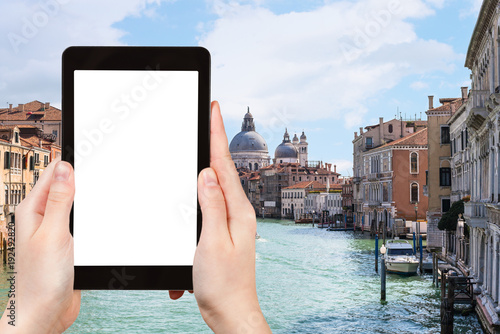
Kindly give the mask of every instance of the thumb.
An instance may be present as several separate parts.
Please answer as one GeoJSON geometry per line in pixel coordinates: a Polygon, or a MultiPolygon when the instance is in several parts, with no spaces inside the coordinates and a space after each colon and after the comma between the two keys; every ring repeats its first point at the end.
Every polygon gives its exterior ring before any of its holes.
{"type": "Polygon", "coordinates": [[[202,233],[200,238],[200,242],[209,238],[211,241],[220,240],[225,238],[229,239],[229,232],[227,220],[226,202],[215,171],[211,168],[205,168],[200,174],[198,180],[198,197],[203,217],[202,224],[202,233]]]}
{"type": "Polygon", "coordinates": [[[69,230],[69,217],[73,202],[75,189],[73,168],[68,162],[60,161],[55,166],[51,181],[42,227],[57,234],[62,233],[67,233],[69,230]]]}

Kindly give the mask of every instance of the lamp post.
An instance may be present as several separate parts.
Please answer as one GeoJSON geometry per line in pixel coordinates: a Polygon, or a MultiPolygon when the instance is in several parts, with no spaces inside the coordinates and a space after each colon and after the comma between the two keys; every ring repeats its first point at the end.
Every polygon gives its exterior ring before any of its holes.
{"type": "Polygon", "coordinates": [[[415,221],[416,225],[417,239],[417,241],[420,235],[420,227],[418,221],[418,202],[415,202],[415,218],[416,216],[415,221]]]}
{"type": "Polygon", "coordinates": [[[382,263],[381,266],[381,301],[385,302],[386,300],[386,275],[385,258],[386,248],[384,243],[380,249],[382,263]]]}

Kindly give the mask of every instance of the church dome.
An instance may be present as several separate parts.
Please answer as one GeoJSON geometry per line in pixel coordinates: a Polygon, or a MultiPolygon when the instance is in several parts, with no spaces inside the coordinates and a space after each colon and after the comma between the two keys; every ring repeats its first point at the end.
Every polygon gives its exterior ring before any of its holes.
{"type": "Polygon", "coordinates": [[[298,143],[299,141],[299,140],[296,134],[294,134],[293,141],[292,139],[293,143],[298,143]]]}
{"type": "Polygon", "coordinates": [[[258,151],[266,153],[268,152],[267,144],[263,137],[255,131],[255,125],[253,119],[253,117],[248,108],[247,112],[244,117],[241,129],[241,132],[236,135],[231,141],[229,147],[230,153],[244,152],[253,151],[258,151]]]}
{"type": "Polygon", "coordinates": [[[291,158],[296,159],[298,156],[298,152],[294,145],[290,141],[289,135],[286,129],[284,136],[284,138],[281,144],[276,148],[275,153],[275,158],[278,159],[278,158],[282,159],[291,158]]]}
{"type": "Polygon", "coordinates": [[[243,151],[263,151],[268,152],[267,146],[265,140],[261,135],[254,131],[242,131],[235,136],[230,143],[229,148],[230,152],[233,153],[243,151]]]}

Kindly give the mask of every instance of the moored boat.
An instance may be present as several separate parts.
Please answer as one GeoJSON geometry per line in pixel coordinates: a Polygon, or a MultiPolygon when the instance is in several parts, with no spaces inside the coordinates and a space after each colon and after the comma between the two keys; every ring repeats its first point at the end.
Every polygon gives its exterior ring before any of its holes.
{"type": "Polygon", "coordinates": [[[388,272],[400,274],[405,275],[411,275],[416,274],[419,265],[419,261],[417,257],[413,254],[413,249],[411,245],[408,241],[404,240],[391,240],[386,244],[387,251],[386,260],[385,258],[386,269],[388,272]]]}

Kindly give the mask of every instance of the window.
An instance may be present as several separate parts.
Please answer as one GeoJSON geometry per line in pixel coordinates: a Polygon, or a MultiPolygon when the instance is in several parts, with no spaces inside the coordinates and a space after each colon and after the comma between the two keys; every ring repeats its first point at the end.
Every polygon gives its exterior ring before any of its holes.
{"type": "Polygon", "coordinates": [[[440,186],[451,186],[451,168],[447,167],[444,167],[440,168],[440,186]]]}
{"type": "Polygon", "coordinates": [[[441,144],[450,144],[450,137],[449,126],[441,126],[441,144]]]}
{"type": "Polygon", "coordinates": [[[414,203],[418,203],[419,188],[417,183],[412,183],[411,186],[411,202],[414,203]]]}
{"type": "Polygon", "coordinates": [[[451,205],[450,200],[451,199],[442,199],[441,202],[442,203],[441,208],[442,213],[448,212],[450,208],[451,205]]]}
{"type": "Polygon", "coordinates": [[[254,170],[257,171],[258,169],[258,163],[254,163],[254,170]]]}
{"type": "Polygon", "coordinates": [[[4,152],[4,169],[10,169],[10,163],[11,165],[10,158],[10,152],[4,152]]]}
{"type": "Polygon", "coordinates": [[[19,133],[17,132],[13,133],[15,134],[15,143],[19,143],[19,133]]]}
{"type": "Polygon", "coordinates": [[[412,152],[410,155],[410,173],[415,174],[419,173],[418,172],[418,155],[416,152],[412,152]]]}
{"type": "Polygon", "coordinates": [[[252,165],[253,164],[249,163],[249,170],[252,170],[252,165]]]}
{"type": "Polygon", "coordinates": [[[5,204],[8,204],[9,202],[9,189],[7,185],[5,185],[5,204]]]}
{"type": "Polygon", "coordinates": [[[57,130],[56,130],[52,130],[52,134],[56,136],[57,138],[58,132],[57,130]]]}
{"type": "Polygon", "coordinates": [[[301,176],[299,176],[299,181],[301,181],[301,176]]]}
{"type": "Polygon", "coordinates": [[[391,124],[389,124],[388,129],[389,133],[393,133],[393,125],[391,124]]]}
{"type": "Polygon", "coordinates": [[[367,137],[366,140],[366,148],[372,148],[373,146],[373,142],[372,137],[367,137]]]}

